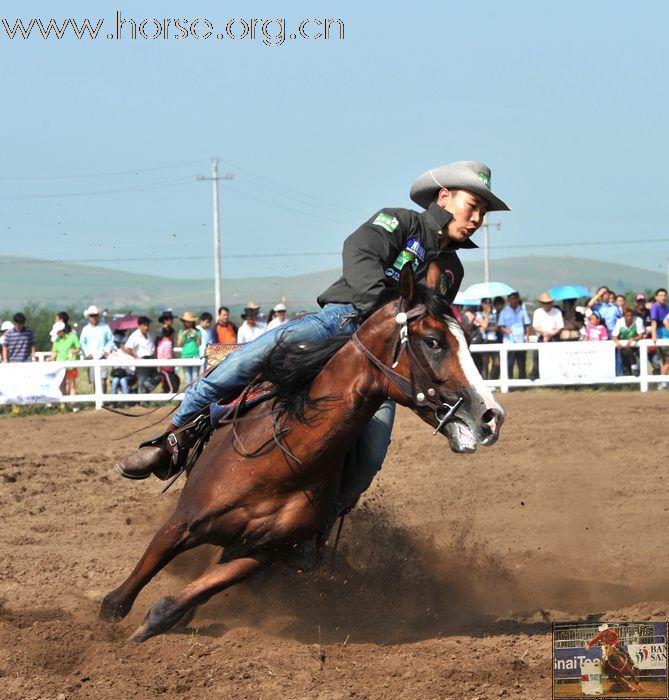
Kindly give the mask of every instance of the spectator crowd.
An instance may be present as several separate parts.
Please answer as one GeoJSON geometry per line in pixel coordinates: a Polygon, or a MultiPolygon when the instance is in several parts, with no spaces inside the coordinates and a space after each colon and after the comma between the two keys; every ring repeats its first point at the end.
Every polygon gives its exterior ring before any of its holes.
{"type": "MultiPolygon", "coordinates": [[[[239,327],[231,321],[228,307],[220,306],[216,319],[206,310],[198,316],[187,310],[177,319],[172,309],[165,309],[157,319],[157,330],[152,332],[153,320],[146,316],[107,320],[107,314],[93,304],[85,310],[83,328],[78,336],[66,312],[57,312],[51,331],[50,360],[65,362],[80,359],[116,358],[119,365],[101,369],[104,393],[151,393],[159,386],[166,393],[176,393],[180,386],[192,383],[200,373],[201,361],[178,369],[169,364],[159,367],[134,367],[128,358],[169,360],[175,357],[196,360],[203,358],[208,345],[246,343],[287,321],[287,309],[284,303],[277,303],[266,318],[257,303],[250,301],[244,309],[239,327]]],[[[481,299],[480,304],[453,305],[456,315],[470,334],[472,344],[502,343],[511,345],[529,342],[594,342],[612,340],[616,348],[616,375],[639,374],[639,339],[669,339],[669,309],[666,289],[660,287],[651,299],[636,293],[634,305],[628,305],[624,296],[602,286],[584,305],[579,306],[576,299],[564,299],[560,307],[547,291],[538,296],[532,316],[517,291],[503,297],[481,299]]],[[[35,338],[23,313],[15,313],[12,320],[0,323],[0,344],[3,362],[27,362],[36,360],[35,338]]],[[[537,379],[538,365],[535,359],[528,373],[528,353],[522,349],[508,350],[509,377],[537,379]]],[[[477,352],[473,356],[484,379],[498,379],[500,374],[500,356],[498,352],[477,352]]],[[[651,347],[648,356],[655,374],[669,375],[669,347],[651,347]]],[[[61,389],[64,394],[75,395],[79,370],[71,368],[66,371],[61,389]]],[[[93,385],[93,370],[88,368],[88,380],[93,385]]]]}
{"type": "MultiPolygon", "coordinates": [[[[118,366],[101,367],[103,391],[111,393],[151,393],[160,385],[164,392],[176,393],[183,382],[190,385],[199,375],[207,346],[211,344],[240,344],[250,341],[268,330],[287,322],[287,309],[284,303],[275,304],[267,319],[262,313],[259,305],[251,300],[244,309],[239,328],[231,321],[228,307],[220,306],[215,323],[212,314],[205,311],[198,316],[187,310],[177,320],[172,309],[165,309],[157,319],[159,326],[155,334],[151,331],[153,320],[145,315],[108,320],[106,312],[91,304],[84,312],[84,323],[79,334],[70,322],[69,313],[62,311],[57,313],[50,332],[51,346],[48,360],[65,362],[77,360],[106,359],[118,359],[118,366]],[[169,360],[176,357],[197,361],[190,365],[181,367],[181,377],[173,365],[158,367],[136,367],[129,363],[129,357],[135,359],[150,359],[169,360]],[[128,321],[135,327],[126,328],[128,321]]],[[[30,362],[36,360],[36,345],[34,336],[23,313],[16,313],[11,320],[0,323],[0,343],[2,363],[30,362]]],[[[65,373],[61,389],[63,394],[74,395],[79,374],[78,368],[68,368],[65,373]]],[[[88,382],[93,385],[93,369],[88,367],[88,382]]]]}
{"type": "MultiPolygon", "coordinates": [[[[612,340],[616,348],[616,375],[639,375],[639,340],[648,339],[653,341],[669,339],[669,311],[666,288],[657,289],[652,299],[647,299],[644,293],[635,294],[635,305],[628,305],[623,294],[618,295],[604,285],[582,306],[578,306],[575,299],[565,299],[560,308],[547,292],[542,293],[536,301],[537,305],[531,316],[517,291],[506,297],[482,298],[480,305],[455,305],[462,324],[469,330],[473,344],[500,343],[513,345],[535,341],[540,343],[549,342],[597,341],[612,340]]],[[[508,350],[508,376],[524,379],[528,376],[528,353],[523,350],[508,350]]],[[[490,353],[475,353],[474,358],[484,379],[499,379],[499,353],[490,353]]],[[[669,375],[669,347],[649,347],[649,360],[655,374],[669,375]]],[[[534,361],[529,374],[530,379],[538,378],[538,363],[534,361]]],[[[663,383],[659,388],[669,388],[663,383]]]]}

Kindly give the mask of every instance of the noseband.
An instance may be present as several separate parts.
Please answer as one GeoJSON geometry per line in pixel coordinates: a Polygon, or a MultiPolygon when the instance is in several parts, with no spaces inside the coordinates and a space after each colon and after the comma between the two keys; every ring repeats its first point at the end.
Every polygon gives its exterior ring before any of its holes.
{"type": "Polygon", "coordinates": [[[395,317],[395,322],[399,327],[399,331],[393,354],[394,360],[392,366],[388,367],[371,352],[359,338],[357,331],[353,334],[352,339],[355,345],[382,373],[414,406],[427,407],[434,410],[438,425],[433,435],[437,434],[448,421],[452,419],[464,399],[460,396],[453,405],[437,401],[438,390],[434,382],[422,366],[417,358],[409,340],[408,321],[413,320],[419,320],[427,314],[427,309],[425,305],[418,305],[407,311],[403,311],[404,300],[400,299],[398,306],[398,311],[395,317]],[[405,351],[408,355],[409,361],[409,379],[394,370],[405,351]]]}

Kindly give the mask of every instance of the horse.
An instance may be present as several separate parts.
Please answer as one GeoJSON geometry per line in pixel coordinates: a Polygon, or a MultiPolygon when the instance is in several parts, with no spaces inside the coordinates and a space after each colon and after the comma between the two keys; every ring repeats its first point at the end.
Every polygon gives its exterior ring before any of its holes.
{"type": "Polygon", "coordinates": [[[644,689],[637,676],[637,670],[626,654],[615,646],[601,643],[603,660],[602,667],[602,672],[608,674],[609,679],[626,687],[632,692],[636,692],[644,689]],[[634,688],[631,683],[627,680],[626,676],[632,679],[639,688],[634,688]]]}
{"type": "Polygon", "coordinates": [[[488,446],[497,441],[505,415],[475,368],[463,330],[453,316],[450,306],[437,291],[440,271],[434,262],[427,272],[428,285],[418,285],[410,265],[403,268],[395,298],[380,305],[353,333],[306,346],[287,347],[277,353],[279,365],[270,373],[271,354],[264,371],[275,384],[278,394],[269,411],[263,403],[250,408],[240,421],[218,428],[189,472],[174,512],[157,532],[129,577],[103,599],[99,617],[110,622],[127,616],[141,589],[178,554],[205,543],[221,547],[209,568],[177,594],[166,596],[155,603],[128,641],[139,642],[172,629],[192,617],[194,609],[219,592],[294,554],[295,548],[332,528],[345,456],[376,411],[387,398],[412,409],[423,420],[447,438],[452,452],[473,453],[479,445],[488,446]],[[302,387],[298,392],[294,373],[302,374],[302,387]]]}

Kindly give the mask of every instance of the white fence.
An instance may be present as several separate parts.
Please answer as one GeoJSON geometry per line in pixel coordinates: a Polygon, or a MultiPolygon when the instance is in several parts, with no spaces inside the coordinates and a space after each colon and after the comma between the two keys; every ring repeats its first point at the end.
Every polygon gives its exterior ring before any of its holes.
{"type": "MultiPolygon", "coordinates": [[[[137,359],[127,356],[127,358],[119,358],[37,363],[42,367],[47,368],[51,371],[74,368],[87,370],[92,369],[93,377],[93,393],[89,394],[66,395],[26,401],[19,397],[14,401],[2,396],[2,387],[0,381],[0,397],[3,403],[94,403],[96,408],[102,408],[104,403],[163,401],[176,400],[180,401],[184,396],[183,392],[177,394],[167,393],[122,393],[112,394],[103,392],[103,385],[102,368],[107,368],[110,372],[113,367],[132,368],[169,367],[202,367],[204,360],[200,358],[184,359],[137,359]]],[[[0,370],[9,370],[22,366],[0,364],[0,370]]],[[[107,376],[107,390],[111,383],[111,376],[107,376]]]]}
{"type": "MultiPolygon", "coordinates": [[[[499,388],[502,393],[507,393],[509,388],[524,387],[555,386],[576,386],[602,384],[638,384],[641,392],[647,392],[650,384],[657,384],[669,381],[669,375],[651,375],[648,370],[648,347],[669,347],[669,340],[659,340],[655,342],[648,340],[642,340],[637,343],[639,354],[639,376],[616,376],[606,380],[598,379],[590,381],[582,378],[579,382],[538,379],[518,379],[509,377],[508,368],[508,352],[526,351],[538,353],[543,344],[539,343],[505,344],[493,343],[481,345],[472,345],[470,349],[472,353],[500,353],[500,377],[496,380],[487,380],[486,384],[491,387],[499,388]]],[[[615,346],[613,341],[603,341],[595,343],[580,341],[557,343],[574,349],[581,348],[585,351],[591,345],[606,346],[615,346]]]]}
{"type": "MultiPolygon", "coordinates": [[[[111,394],[103,392],[102,368],[125,367],[201,367],[203,362],[200,358],[167,360],[163,359],[136,360],[128,356],[122,360],[118,358],[99,360],[87,360],[46,363],[51,370],[73,368],[93,369],[93,393],[49,398],[27,401],[18,399],[13,401],[5,396],[2,403],[94,403],[96,408],[101,408],[106,403],[120,403],[155,402],[176,400],[180,401],[183,397],[183,393],[176,394],[155,392],[147,394],[130,393],[126,394],[111,394]]],[[[608,379],[569,381],[538,379],[522,379],[510,378],[508,370],[508,352],[539,352],[542,344],[536,343],[510,344],[499,344],[495,343],[471,346],[471,353],[500,354],[500,379],[486,381],[487,385],[498,389],[504,394],[511,388],[521,388],[551,386],[573,386],[611,384],[638,384],[640,392],[647,392],[650,385],[669,381],[669,375],[651,375],[648,370],[648,346],[669,347],[669,340],[661,340],[654,343],[649,340],[642,340],[638,344],[640,358],[639,367],[639,376],[612,376],[608,379]]],[[[577,352],[579,347],[585,351],[595,343],[574,342],[558,344],[564,345],[577,352]]],[[[613,345],[612,341],[597,342],[597,346],[613,345]]],[[[19,367],[0,364],[0,368],[8,370],[19,367]]],[[[43,361],[50,353],[40,353],[43,361]]],[[[108,377],[107,389],[111,383],[108,377]]],[[[2,394],[0,384],[0,399],[2,394]]]]}

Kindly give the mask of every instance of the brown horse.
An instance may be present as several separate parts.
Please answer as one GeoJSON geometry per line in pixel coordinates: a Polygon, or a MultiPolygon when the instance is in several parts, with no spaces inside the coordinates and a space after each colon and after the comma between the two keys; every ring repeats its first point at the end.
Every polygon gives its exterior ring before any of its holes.
{"type": "Polygon", "coordinates": [[[626,654],[625,654],[615,646],[602,643],[602,653],[603,657],[602,672],[607,673],[614,683],[618,683],[633,692],[644,689],[637,676],[637,670],[626,654]],[[634,688],[627,678],[631,678],[638,688],[634,688]]]}
{"type": "MultiPolygon", "coordinates": [[[[99,615],[107,620],[126,616],[142,588],[176,555],[202,544],[222,546],[217,562],[175,596],[164,597],[155,604],[129,640],[142,641],[168,630],[192,614],[192,610],[215,594],[256,573],[273,562],[288,557],[299,544],[328,530],[333,521],[345,455],[386,397],[413,409],[423,420],[447,437],[454,452],[474,452],[478,444],[489,445],[496,441],[505,414],[482,381],[470,355],[462,330],[451,314],[450,307],[433,289],[416,285],[410,265],[405,266],[400,277],[400,296],[377,309],[354,334],[329,340],[328,356],[323,359],[323,344],[293,349],[307,366],[300,396],[290,382],[282,398],[282,377],[290,347],[278,353],[280,368],[268,377],[277,384],[279,395],[270,411],[266,403],[251,408],[242,422],[217,429],[189,474],[174,513],[158,531],[128,579],[104,598],[99,615]],[[320,357],[319,373],[315,373],[313,359],[320,357]]],[[[436,279],[433,267],[427,279],[436,279]]]]}

